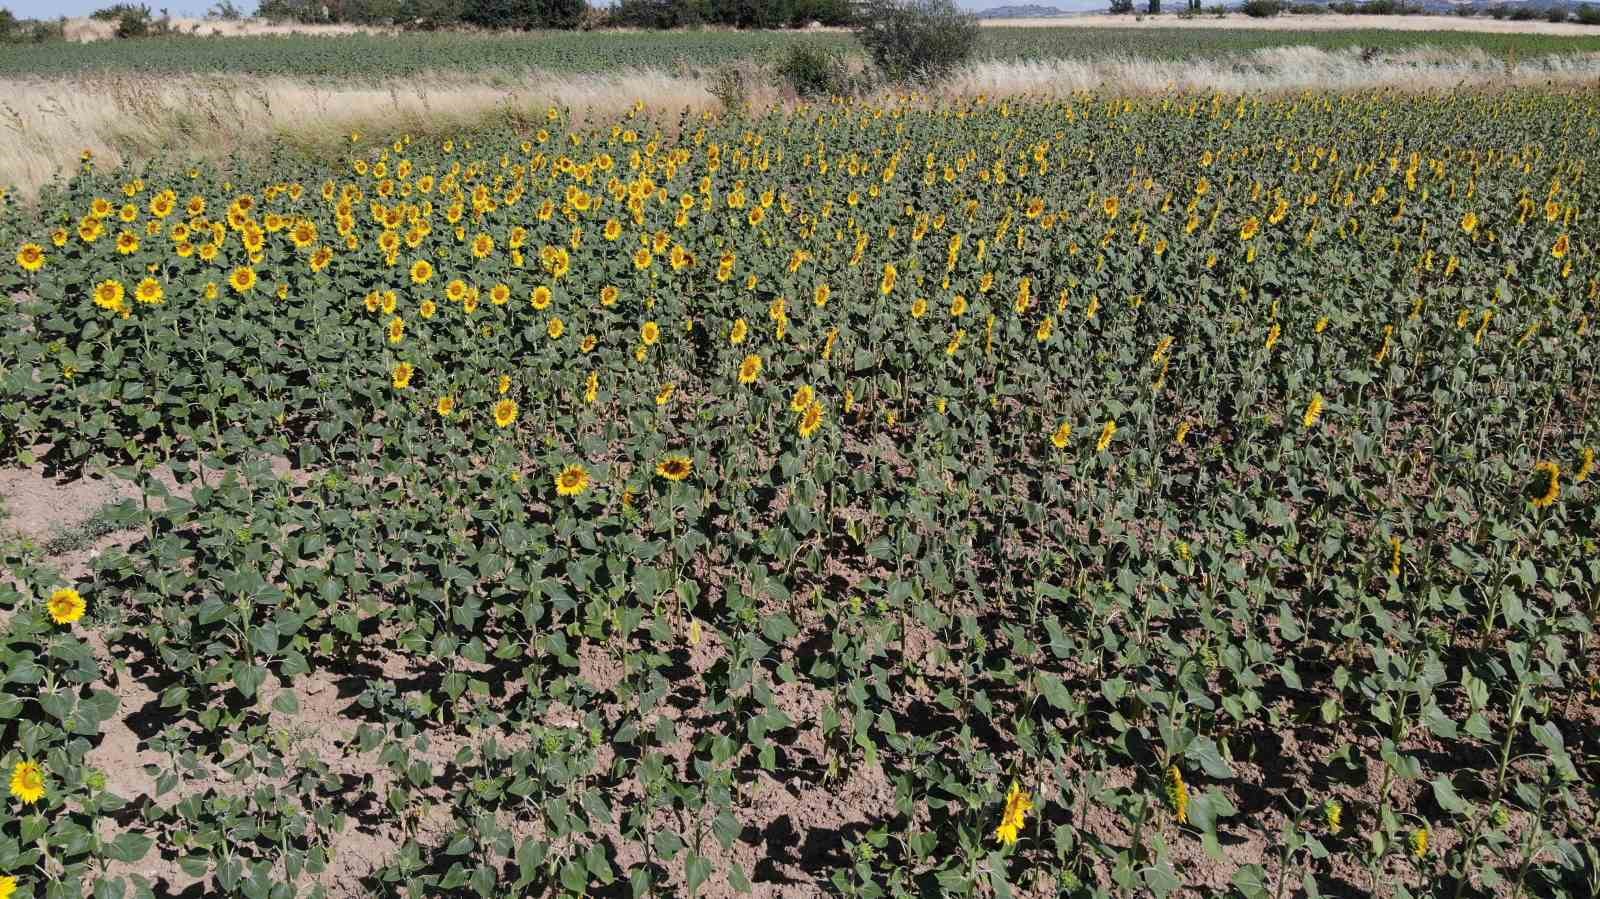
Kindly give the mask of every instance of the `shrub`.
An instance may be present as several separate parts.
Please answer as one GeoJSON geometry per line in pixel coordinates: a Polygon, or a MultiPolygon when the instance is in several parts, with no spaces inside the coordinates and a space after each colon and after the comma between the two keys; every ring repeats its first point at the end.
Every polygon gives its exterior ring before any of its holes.
{"type": "Polygon", "coordinates": [[[891,80],[932,80],[944,75],[971,55],[979,36],[979,26],[975,17],[960,10],[952,0],[869,0],[864,7],[855,34],[879,70],[891,80]]]}
{"type": "Polygon", "coordinates": [[[1210,6],[1205,8],[1205,12],[1215,18],[1220,19],[1225,18],[1228,13],[1226,6],[1218,4],[1210,6]]]}
{"type": "Polygon", "coordinates": [[[1133,0],[1111,0],[1109,8],[1109,13],[1114,15],[1131,14],[1134,7],[1133,0]]]}
{"type": "Polygon", "coordinates": [[[1477,14],[1478,9],[1471,5],[1460,5],[1455,8],[1455,14],[1460,17],[1472,17],[1477,14]]]}
{"type": "Polygon", "coordinates": [[[808,44],[795,44],[787,48],[776,68],[777,73],[799,96],[807,97],[848,94],[848,72],[844,62],[838,55],[808,44]]]}
{"type": "Polygon", "coordinates": [[[243,12],[230,0],[220,0],[209,9],[206,14],[207,18],[225,21],[236,21],[243,18],[243,12]]]}
{"type": "Polygon", "coordinates": [[[1280,0],[1247,0],[1240,8],[1248,16],[1258,18],[1265,18],[1277,16],[1283,9],[1280,0]]]}
{"type": "Polygon", "coordinates": [[[136,8],[129,6],[124,9],[118,18],[115,33],[116,37],[122,39],[137,38],[149,36],[152,30],[152,18],[150,9],[146,5],[136,8]]]}
{"type": "Polygon", "coordinates": [[[1552,6],[1546,10],[1546,17],[1548,22],[1555,23],[1565,23],[1569,17],[1569,12],[1565,6],[1552,6]]]}
{"type": "Polygon", "coordinates": [[[1575,12],[1576,21],[1581,24],[1595,26],[1600,26],[1600,8],[1588,3],[1585,3],[1578,6],[1575,12]]]}
{"type": "Polygon", "coordinates": [[[1513,21],[1530,21],[1536,18],[1537,14],[1536,10],[1525,6],[1518,6],[1509,12],[1508,18],[1513,21]]]}

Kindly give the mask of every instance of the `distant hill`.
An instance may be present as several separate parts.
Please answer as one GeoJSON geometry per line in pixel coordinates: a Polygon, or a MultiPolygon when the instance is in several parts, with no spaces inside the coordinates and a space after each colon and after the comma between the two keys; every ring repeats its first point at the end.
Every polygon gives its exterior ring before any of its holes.
{"type": "Polygon", "coordinates": [[[1009,5],[995,7],[977,12],[977,17],[983,19],[1030,18],[1039,18],[1069,15],[1068,12],[1053,6],[1035,5],[1009,5]]]}

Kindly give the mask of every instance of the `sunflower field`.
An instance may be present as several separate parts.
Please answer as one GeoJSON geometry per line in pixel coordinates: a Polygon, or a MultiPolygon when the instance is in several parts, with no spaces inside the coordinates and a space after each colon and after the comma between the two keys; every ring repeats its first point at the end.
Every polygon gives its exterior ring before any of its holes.
{"type": "Polygon", "coordinates": [[[0,210],[0,456],[7,466],[132,485],[98,554],[74,571],[27,539],[0,543],[0,896],[588,896],[1593,896],[1600,888],[1600,572],[1599,409],[1600,106],[1592,92],[1535,90],[1441,95],[1119,96],[820,104],[753,116],[635,112],[598,128],[555,108],[523,130],[351,142],[338,166],[293,157],[105,171],[91,159],[33,206],[0,210]]]}

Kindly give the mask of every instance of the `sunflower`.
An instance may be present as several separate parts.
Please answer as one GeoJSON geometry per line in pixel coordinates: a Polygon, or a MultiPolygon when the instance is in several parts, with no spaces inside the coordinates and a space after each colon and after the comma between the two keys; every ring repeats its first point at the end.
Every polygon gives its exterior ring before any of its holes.
{"type": "Polygon", "coordinates": [[[87,605],[79,592],[71,588],[61,588],[54,591],[50,596],[47,602],[47,609],[53,621],[58,624],[68,624],[78,621],[83,615],[87,605]]]}
{"type": "Polygon", "coordinates": [[[950,309],[950,315],[958,317],[964,314],[968,307],[968,302],[965,296],[958,294],[953,298],[950,309]]]}
{"type": "Polygon", "coordinates": [[[454,397],[446,395],[438,397],[435,406],[436,412],[442,417],[448,417],[452,415],[455,409],[456,403],[454,397]]]}
{"type": "Polygon", "coordinates": [[[402,342],[404,338],[405,323],[402,318],[396,317],[389,322],[387,329],[387,339],[390,344],[398,344],[402,342]]]}
{"type": "Polygon", "coordinates": [[[123,231],[119,233],[116,243],[116,249],[119,254],[126,255],[130,255],[138,251],[140,247],[140,242],[136,235],[128,231],[123,231]]]}
{"type": "Polygon", "coordinates": [[[1104,426],[1097,443],[1097,452],[1105,452],[1109,447],[1117,431],[1117,426],[1114,420],[1108,420],[1104,426]]]}
{"type": "Polygon", "coordinates": [[[45,795],[46,788],[45,772],[38,763],[28,760],[22,760],[15,763],[10,783],[11,795],[26,804],[34,804],[45,795]]]}
{"type": "Polygon", "coordinates": [[[880,288],[881,294],[886,295],[890,294],[894,290],[897,279],[897,268],[893,262],[884,264],[880,288]]]}
{"type": "Polygon", "coordinates": [[[1026,813],[1034,807],[1030,795],[1021,789],[1019,784],[1014,780],[1007,795],[1000,825],[996,828],[995,837],[1005,845],[1015,845],[1021,829],[1024,825],[1026,813]]]}
{"type": "Polygon", "coordinates": [[[815,399],[814,389],[809,385],[802,385],[795,392],[791,400],[790,411],[797,413],[803,412],[815,399]]]}
{"type": "Polygon", "coordinates": [[[137,286],[134,293],[137,301],[144,304],[159,304],[163,302],[164,296],[164,290],[159,282],[152,278],[145,278],[137,286]]]}
{"type": "Polygon", "coordinates": [[[7,875],[5,876],[0,876],[0,899],[12,899],[18,887],[18,879],[14,876],[7,875]]]}
{"type": "Polygon", "coordinates": [[[1250,216],[1242,225],[1239,232],[1240,239],[1243,241],[1250,241],[1259,233],[1260,227],[1260,220],[1255,216],[1250,216]]]}
{"type": "Polygon", "coordinates": [[[1069,443],[1072,430],[1070,422],[1063,420],[1051,436],[1051,443],[1058,449],[1065,449],[1069,443]]]}
{"type": "Polygon", "coordinates": [[[16,262],[24,270],[30,272],[37,272],[44,265],[45,257],[43,247],[35,243],[24,243],[16,254],[16,262]]]}
{"type": "Polygon", "coordinates": [[[1534,466],[1534,481],[1531,489],[1533,505],[1537,508],[1545,508],[1554,504],[1560,497],[1560,466],[1552,461],[1541,461],[1534,466]]]}
{"type": "Polygon", "coordinates": [[[825,411],[820,402],[814,400],[805,408],[798,426],[799,435],[804,438],[809,438],[815,434],[824,421],[825,411]]]}
{"type": "Polygon", "coordinates": [[[510,375],[501,375],[497,382],[497,392],[500,396],[506,394],[510,389],[512,381],[510,375]]]}
{"type": "Polygon", "coordinates": [[[666,383],[658,392],[655,398],[656,405],[663,406],[667,404],[671,399],[675,391],[675,383],[666,383]]]}
{"type": "Polygon", "coordinates": [[[549,287],[544,285],[539,285],[531,292],[530,301],[533,308],[541,311],[548,308],[551,304],[552,300],[552,293],[549,287]]]}
{"type": "Polygon", "coordinates": [[[619,292],[618,288],[612,285],[605,285],[600,292],[600,304],[607,307],[614,305],[618,300],[619,296],[619,292]]]}
{"type": "Polygon", "coordinates": [[[739,318],[735,320],[730,333],[730,343],[734,345],[740,345],[745,339],[748,332],[748,325],[744,318],[739,318]]]}
{"type": "Polygon", "coordinates": [[[588,489],[591,481],[590,475],[582,465],[572,464],[564,468],[554,479],[557,493],[562,496],[576,496],[588,489]]]}
{"type": "Polygon", "coordinates": [[[1573,479],[1575,483],[1583,483],[1595,469],[1595,451],[1593,447],[1585,447],[1581,456],[1582,460],[1574,474],[1573,479]]]}
{"type": "Polygon", "coordinates": [[[476,259],[484,259],[493,253],[495,244],[493,238],[487,234],[479,234],[474,240],[471,248],[472,254],[476,259]]]}
{"type": "Polygon", "coordinates": [[[1324,407],[1324,399],[1320,393],[1315,393],[1311,399],[1303,415],[1302,423],[1304,428],[1309,429],[1316,425],[1322,414],[1324,407]]]}
{"type": "Polygon", "coordinates": [[[504,428],[510,425],[516,420],[518,413],[518,407],[515,401],[508,399],[502,399],[496,403],[492,410],[497,427],[504,428]]]}
{"type": "Polygon", "coordinates": [[[652,346],[659,340],[660,334],[660,328],[656,321],[646,321],[641,327],[640,332],[641,341],[647,346],[652,346]]]}
{"type": "Polygon", "coordinates": [[[762,360],[760,356],[751,353],[743,359],[739,367],[738,379],[741,384],[749,384],[755,382],[759,376],[762,368],[762,360]]]}
{"type": "Polygon", "coordinates": [[[1103,211],[1108,219],[1117,219],[1120,208],[1120,202],[1119,197],[1112,195],[1105,198],[1102,204],[1103,211]]]}
{"type": "Polygon", "coordinates": [[[99,307],[114,311],[120,309],[124,295],[125,289],[121,282],[113,279],[109,279],[99,283],[96,287],[94,293],[94,302],[99,307]]]}
{"type": "Polygon", "coordinates": [[[492,303],[497,306],[506,305],[509,301],[511,294],[511,290],[509,286],[503,283],[496,283],[490,290],[489,294],[492,303]]]}
{"type": "Polygon", "coordinates": [[[236,293],[246,293],[253,289],[258,280],[256,273],[251,267],[241,266],[234,269],[229,277],[229,284],[236,293]]]}
{"type": "Polygon", "coordinates": [[[416,260],[411,266],[409,272],[412,283],[419,285],[425,284],[433,277],[434,271],[433,265],[428,260],[416,260]]]}
{"type": "Polygon", "coordinates": [[[831,289],[829,285],[825,283],[819,283],[814,290],[814,305],[819,308],[826,306],[831,296],[831,289]]]}
{"type": "Polygon", "coordinates": [[[667,480],[677,482],[685,480],[692,472],[693,462],[689,456],[680,454],[675,454],[664,457],[655,468],[656,473],[667,480]]]}
{"type": "Polygon", "coordinates": [[[550,318],[546,329],[548,337],[553,340],[558,339],[565,333],[565,323],[559,316],[550,318]]]}
{"type": "Polygon", "coordinates": [[[1167,774],[1167,790],[1169,799],[1172,803],[1176,820],[1179,824],[1187,823],[1190,797],[1189,789],[1183,778],[1180,770],[1176,765],[1169,767],[1167,774]]]}
{"type": "Polygon", "coordinates": [[[1551,249],[1551,256],[1558,260],[1564,259],[1568,253],[1570,246],[1570,240],[1568,235],[1564,233],[1558,236],[1551,249]]]}
{"type": "Polygon", "coordinates": [[[642,271],[647,269],[651,266],[653,258],[649,250],[645,248],[641,248],[633,254],[633,264],[636,270],[642,271]]]}
{"type": "Polygon", "coordinates": [[[1473,235],[1478,224],[1478,217],[1474,211],[1468,211],[1461,220],[1460,225],[1462,230],[1469,235],[1473,235]]]}
{"type": "Polygon", "coordinates": [[[404,389],[408,388],[415,371],[414,366],[407,362],[400,362],[392,368],[392,384],[395,389],[404,389]]]}

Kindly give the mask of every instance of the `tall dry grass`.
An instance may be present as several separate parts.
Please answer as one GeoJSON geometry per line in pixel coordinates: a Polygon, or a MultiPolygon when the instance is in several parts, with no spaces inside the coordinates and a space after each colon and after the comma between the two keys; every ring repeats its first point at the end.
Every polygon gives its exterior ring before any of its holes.
{"type": "MultiPolygon", "coordinates": [[[[216,159],[281,140],[313,150],[334,148],[353,129],[377,136],[406,132],[425,135],[508,121],[525,121],[556,104],[584,119],[618,115],[640,100],[663,116],[720,108],[718,73],[635,70],[583,75],[489,72],[467,74],[436,72],[372,83],[317,84],[289,79],[236,76],[87,76],[64,79],[0,79],[0,185],[12,185],[26,198],[73,165],[85,148],[108,164],[162,157],[216,159]]],[[[1077,91],[1266,93],[1315,89],[1350,90],[1381,88],[1424,91],[1534,84],[1600,84],[1600,54],[1543,56],[1510,63],[1480,51],[1413,49],[1363,59],[1358,51],[1327,51],[1304,47],[1267,49],[1225,60],[1159,61],[1131,57],[975,64],[959,71],[925,101],[962,96],[1063,95],[1077,91]]],[[[743,67],[744,101],[758,110],[797,101],[774,84],[774,76],[743,67]]]]}

